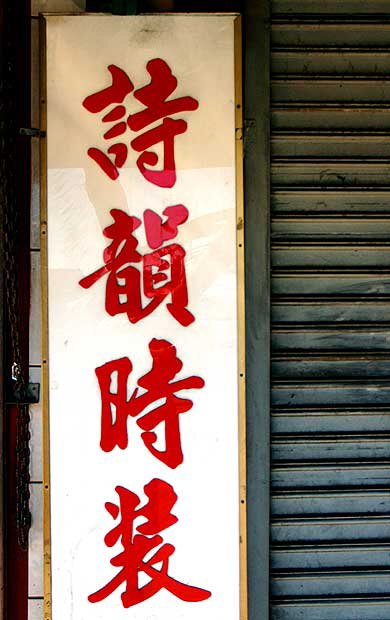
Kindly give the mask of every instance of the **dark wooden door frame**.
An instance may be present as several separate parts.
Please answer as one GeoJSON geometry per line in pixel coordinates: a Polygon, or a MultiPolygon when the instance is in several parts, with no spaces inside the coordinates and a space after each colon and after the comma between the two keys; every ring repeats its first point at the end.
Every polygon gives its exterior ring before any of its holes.
{"type": "MultiPolygon", "coordinates": [[[[23,377],[28,382],[28,342],[30,295],[30,147],[29,138],[20,134],[18,129],[30,127],[30,2],[26,0],[2,0],[0,14],[0,59],[1,71],[0,98],[1,130],[0,155],[3,163],[0,178],[2,223],[1,232],[1,288],[3,292],[6,281],[4,258],[4,215],[6,209],[16,214],[14,253],[17,287],[16,314],[18,322],[23,377]]],[[[1,604],[0,609],[0,620],[26,620],[28,604],[28,553],[18,545],[15,512],[15,501],[16,471],[15,456],[17,407],[6,404],[7,398],[3,388],[1,404],[1,442],[0,446],[1,462],[1,490],[3,497],[0,525],[1,604]]],[[[2,346],[1,363],[2,388],[10,381],[12,359],[9,323],[3,293],[0,321],[2,346]]]]}

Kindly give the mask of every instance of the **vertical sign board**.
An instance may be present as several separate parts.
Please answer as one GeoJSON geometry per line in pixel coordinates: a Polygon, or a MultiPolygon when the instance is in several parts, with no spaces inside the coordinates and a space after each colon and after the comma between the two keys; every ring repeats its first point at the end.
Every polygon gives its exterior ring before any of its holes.
{"type": "Polygon", "coordinates": [[[46,39],[42,121],[48,136],[41,155],[48,189],[43,191],[42,232],[47,241],[47,270],[43,270],[44,290],[47,276],[47,396],[44,430],[47,452],[45,489],[46,617],[55,620],[151,620],[165,618],[172,620],[237,620],[245,616],[245,561],[240,546],[245,547],[244,514],[244,471],[240,464],[244,442],[242,415],[244,375],[241,323],[243,308],[243,240],[241,158],[239,71],[239,18],[235,15],[111,17],[103,16],[46,16],[42,21],[46,39]]]}

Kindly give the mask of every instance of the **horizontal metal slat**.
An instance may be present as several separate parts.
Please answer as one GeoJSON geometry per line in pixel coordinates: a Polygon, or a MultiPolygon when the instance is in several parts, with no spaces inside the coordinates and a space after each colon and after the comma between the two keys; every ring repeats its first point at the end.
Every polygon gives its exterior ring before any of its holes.
{"type": "MultiPolygon", "coordinates": [[[[313,488],[325,488],[348,487],[352,488],[357,487],[361,488],[370,487],[390,487],[390,464],[381,465],[374,463],[372,464],[324,465],[318,466],[313,465],[277,466],[273,467],[271,474],[271,487],[275,491],[292,488],[300,488],[304,489],[313,488]]],[[[315,426],[311,425],[311,430],[315,433],[315,426]]],[[[312,417],[310,421],[312,424],[312,417]]]]}
{"type": "Polygon", "coordinates": [[[382,106],[366,104],[353,105],[327,104],[301,103],[296,105],[290,104],[274,104],[271,113],[273,131],[280,131],[292,129],[299,130],[344,130],[348,131],[357,130],[369,131],[376,130],[386,131],[390,129],[390,108],[382,103],[382,106]]]}
{"type": "Polygon", "coordinates": [[[274,434],[302,433],[305,434],[310,430],[317,433],[348,433],[352,429],[357,433],[388,432],[390,425],[390,407],[384,410],[372,409],[362,409],[354,410],[347,405],[345,410],[329,409],[320,410],[305,408],[297,411],[285,410],[273,412],[271,418],[271,429],[274,434]]]}
{"type": "Polygon", "coordinates": [[[287,240],[292,242],[296,237],[303,241],[318,240],[330,241],[334,240],[338,241],[355,239],[361,241],[374,239],[390,241],[390,218],[383,215],[380,217],[358,217],[348,216],[344,215],[325,217],[311,217],[277,216],[272,218],[271,227],[272,238],[277,241],[287,240]]]}
{"type": "MultiPolygon", "coordinates": [[[[286,384],[282,385],[274,384],[271,393],[271,401],[274,406],[329,405],[343,405],[354,404],[362,406],[385,405],[390,405],[390,384],[382,383],[369,383],[365,384],[361,381],[354,383],[312,383],[303,384],[295,383],[290,385],[286,384]]],[[[384,449],[378,446],[379,451],[384,449]]]]}
{"type": "Polygon", "coordinates": [[[281,74],[306,74],[308,77],[312,75],[376,75],[380,76],[390,74],[390,58],[388,49],[369,48],[365,49],[357,48],[341,48],[336,51],[332,51],[328,48],[321,48],[316,47],[309,49],[292,48],[288,49],[274,49],[271,54],[271,71],[274,76],[281,74]]]}
{"type": "MultiPolygon", "coordinates": [[[[272,377],[275,379],[281,379],[289,381],[297,379],[336,379],[359,378],[363,379],[376,378],[382,378],[387,379],[390,375],[390,350],[389,354],[384,357],[372,355],[348,357],[339,352],[334,352],[334,357],[323,355],[313,355],[309,356],[299,355],[292,355],[278,358],[276,352],[272,363],[272,377]]],[[[390,429],[390,417],[388,423],[390,429]]]]}
{"type": "Polygon", "coordinates": [[[301,568],[312,569],[324,569],[332,567],[336,568],[359,567],[386,567],[390,566],[390,544],[353,545],[341,544],[327,545],[323,543],[312,546],[308,545],[302,546],[294,545],[273,547],[271,551],[271,568],[275,570],[282,569],[297,569],[301,568]]]}
{"type": "Polygon", "coordinates": [[[271,141],[271,155],[275,158],[293,158],[298,159],[312,157],[338,158],[347,157],[363,157],[367,158],[390,157],[390,133],[350,133],[344,132],[337,134],[329,132],[327,133],[308,133],[298,132],[296,133],[292,132],[274,132],[271,141]]]}
{"type": "Polygon", "coordinates": [[[325,272],[310,273],[296,270],[294,273],[283,272],[281,271],[273,274],[271,285],[274,296],[295,296],[309,297],[326,295],[331,296],[339,295],[344,297],[351,296],[361,296],[362,300],[366,297],[375,295],[386,296],[390,295],[390,273],[375,273],[374,271],[370,274],[354,272],[324,273],[325,272]]]}
{"type": "MultiPolygon", "coordinates": [[[[390,244],[387,246],[373,244],[371,247],[354,245],[350,246],[340,245],[329,243],[327,246],[321,245],[300,246],[287,243],[284,245],[274,244],[271,254],[271,260],[273,268],[300,268],[308,265],[319,270],[324,267],[367,268],[371,266],[374,268],[379,267],[390,268],[390,244]]],[[[284,237],[283,233],[277,236],[284,237]]],[[[292,239],[291,243],[297,242],[292,239]]]]}
{"type": "Polygon", "coordinates": [[[357,214],[362,213],[381,213],[390,211],[390,190],[377,188],[367,189],[354,188],[350,187],[346,189],[340,188],[316,189],[316,190],[300,187],[285,189],[274,189],[271,194],[272,210],[274,214],[301,213],[318,213],[322,214],[339,213],[357,214]]]}
{"type": "Polygon", "coordinates": [[[371,0],[370,3],[364,3],[360,0],[272,0],[271,5],[271,10],[273,14],[278,13],[294,14],[298,13],[302,13],[306,14],[311,13],[332,14],[343,13],[359,15],[363,13],[374,14],[387,14],[389,10],[388,0],[371,0]]]}
{"type": "Polygon", "coordinates": [[[282,602],[278,603],[274,602],[271,606],[272,620],[336,620],[377,620],[387,620],[390,616],[390,597],[379,601],[374,601],[371,597],[366,600],[357,600],[353,598],[347,599],[341,599],[332,601],[328,599],[317,600],[282,602]]]}
{"type": "Polygon", "coordinates": [[[274,352],[283,351],[315,351],[320,350],[325,352],[333,350],[339,352],[346,351],[360,351],[367,350],[372,351],[377,350],[390,352],[390,331],[389,327],[385,327],[369,328],[368,326],[361,328],[338,327],[338,329],[324,328],[303,329],[297,325],[295,329],[274,328],[272,335],[272,347],[274,352]]]}
{"type": "Polygon", "coordinates": [[[324,159],[318,162],[308,159],[299,161],[283,160],[274,160],[271,169],[271,179],[274,186],[291,186],[295,184],[301,186],[307,185],[312,186],[318,185],[333,186],[390,186],[390,161],[376,160],[344,160],[324,159]]]}
{"type": "Polygon", "coordinates": [[[389,47],[390,24],[372,20],[361,19],[353,20],[351,15],[344,20],[329,20],[325,22],[323,18],[314,19],[310,18],[306,20],[302,17],[297,21],[293,21],[291,17],[289,21],[278,20],[274,19],[272,25],[272,46],[321,46],[358,47],[389,47]]]}
{"type": "Polygon", "coordinates": [[[390,493],[384,491],[381,495],[379,491],[363,493],[361,492],[351,493],[344,492],[337,494],[330,494],[320,493],[306,494],[302,493],[294,495],[285,493],[282,495],[273,495],[271,499],[271,505],[272,513],[276,519],[280,515],[303,516],[336,514],[347,515],[366,515],[370,514],[375,515],[387,515],[390,509],[390,493]]]}
{"type": "Polygon", "coordinates": [[[372,572],[367,570],[363,571],[348,572],[346,571],[338,571],[333,574],[317,571],[313,571],[312,573],[274,574],[271,579],[271,595],[277,597],[287,597],[296,596],[300,597],[315,596],[329,598],[333,596],[345,596],[357,594],[360,596],[364,595],[381,594],[389,594],[390,572],[383,569],[380,571],[372,572]]]}
{"type": "Polygon", "coordinates": [[[273,438],[272,451],[272,458],[275,465],[285,462],[307,462],[332,461],[336,462],[340,461],[379,460],[390,460],[390,437],[386,435],[374,437],[367,434],[362,436],[344,435],[339,432],[337,435],[321,436],[315,437],[308,435],[299,437],[273,438]]]}
{"type": "Polygon", "coordinates": [[[325,323],[323,322],[346,324],[353,322],[368,323],[388,323],[390,320],[390,304],[388,300],[363,300],[357,299],[351,302],[338,299],[315,298],[311,300],[305,301],[301,299],[294,301],[279,301],[273,300],[271,308],[271,318],[273,324],[298,323],[325,323]]]}
{"type": "Polygon", "coordinates": [[[342,517],[338,516],[333,518],[329,517],[325,518],[302,518],[298,519],[285,517],[272,520],[271,535],[273,543],[292,543],[297,544],[303,542],[307,543],[316,541],[331,542],[337,543],[338,542],[356,541],[360,544],[365,542],[372,541],[377,544],[383,541],[387,542],[390,525],[390,517],[368,516],[364,518],[358,517],[342,517]]]}
{"type": "Polygon", "coordinates": [[[355,514],[360,515],[376,514],[383,515],[390,513],[390,496],[389,489],[381,491],[369,491],[365,492],[359,491],[324,492],[318,491],[310,493],[296,492],[285,492],[282,494],[271,494],[271,505],[272,513],[276,519],[278,515],[290,515],[295,516],[336,514],[349,515],[355,514]]]}
{"type": "Polygon", "coordinates": [[[304,77],[274,77],[271,81],[271,95],[273,104],[291,102],[349,102],[388,103],[390,96],[390,80],[383,78],[364,78],[353,77],[335,78],[318,76],[314,78],[308,76],[304,77]]]}

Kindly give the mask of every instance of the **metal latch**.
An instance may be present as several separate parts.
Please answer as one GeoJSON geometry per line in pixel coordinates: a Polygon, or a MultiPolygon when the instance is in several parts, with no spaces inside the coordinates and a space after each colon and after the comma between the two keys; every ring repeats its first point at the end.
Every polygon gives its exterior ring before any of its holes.
{"type": "Polygon", "coordinates": [[[44,137],[46,136],[46,132],[41,130],[37,128],[20,128],[19,130],[19,134],[24,136],[31,137],[44,137]]]}
{"type": "Polygon", "coordinates": [[[6,400],[7,404],[35,404],[39,402],[40,392],[40,383],[26,383],[22,385],[17,386],[15,381],[13,381],[8,384],[6,391],[6,400]]]}

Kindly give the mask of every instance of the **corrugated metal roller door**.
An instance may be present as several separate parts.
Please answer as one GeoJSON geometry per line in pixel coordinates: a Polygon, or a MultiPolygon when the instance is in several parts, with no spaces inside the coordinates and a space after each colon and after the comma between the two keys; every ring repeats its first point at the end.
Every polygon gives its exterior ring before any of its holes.
{"type": "Polygon", "coordinates": [[[272,620],[390,620],[390,143],[390,0],[273,0],[272,97],[272,244],[273,399],[272,420],[272,620]]]}

